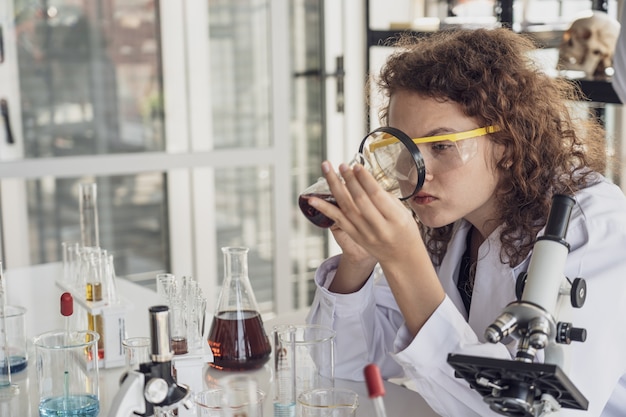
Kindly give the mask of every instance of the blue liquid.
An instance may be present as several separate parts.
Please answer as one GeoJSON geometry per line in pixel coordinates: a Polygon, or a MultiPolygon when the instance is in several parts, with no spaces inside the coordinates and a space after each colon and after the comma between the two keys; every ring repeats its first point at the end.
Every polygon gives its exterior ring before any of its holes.
{"type": "Polygon", "coordinates": [[[99,401],[96,395],[71,395],[66,397],[62,396],[48,398],[41,401],[39,407],[39,413],[40,417],[96,417],[99,413],[99,401]]]}
{"type": "MultiPolygon", "coordinates": [[[[9,362],[11,375],[17,373],[25,369],[27,365],[27,361],[25,357],[21,356],[9,356],[9,362]]],[[[0,361],[0,374],[5,375],[8,373],[8,369],[7,369],[5,361],[0,361]]]]}
{"type": "Polygon", "coordinates": [[[296,410],[295,403],[287,404],[274,403],[274,417],[295,417],[296,413],[295,412],[296,410]]]}

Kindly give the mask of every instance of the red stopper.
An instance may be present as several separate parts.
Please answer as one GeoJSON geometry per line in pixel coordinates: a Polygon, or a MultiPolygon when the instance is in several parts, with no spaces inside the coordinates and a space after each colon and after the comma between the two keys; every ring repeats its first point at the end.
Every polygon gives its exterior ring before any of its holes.
{"type": "Polygon", "coordinates": [[[369,397],[372,398],[384,396],[385,392],[383,381],[381,376],[380,371],[377,365],[373,363],[367,365],[364,369],[364,373],[368,391],[369,397]]]}
{"type": "Polygon", "coordinates": [[[66,292],[61,295],[60,302],[60,306],[61,314],[64,316],[71,316],[73,313],[73,298],[71,294],[72,293],[66,292]]]}

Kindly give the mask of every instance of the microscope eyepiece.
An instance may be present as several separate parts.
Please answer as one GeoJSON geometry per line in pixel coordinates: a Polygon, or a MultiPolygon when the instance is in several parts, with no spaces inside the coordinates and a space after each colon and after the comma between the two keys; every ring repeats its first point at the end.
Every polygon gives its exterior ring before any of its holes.
{"type": "Polygon", "coordinates": [[[168,362],[172,360],[173,356],[173,352],[171,348],[169,314],[169,307],[162,305],[158,305],[149,308],[150,323],[151,347],[151,358],[153,362],[168,362]]]}

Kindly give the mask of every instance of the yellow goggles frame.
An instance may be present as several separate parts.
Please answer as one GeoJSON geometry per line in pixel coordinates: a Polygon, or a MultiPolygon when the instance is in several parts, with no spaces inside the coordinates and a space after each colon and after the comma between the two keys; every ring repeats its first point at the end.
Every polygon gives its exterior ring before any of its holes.
{"type": "MultiPolygon", "coordinates": [[[[436,142],[443,141],[450,141],[454,142],[466,139],[474,138],[501,131],[498,126],[490,125],[492,126],[483,127],[461,132],[438,135],[426,137],[415,138],[411,139],[415,144],[436,142]]],[[[385,136],[392,136],[369,145],[369,149],[373,152],[375,150],[392,144],[399,141],[399,140],[386,132],[385,136]]]]}

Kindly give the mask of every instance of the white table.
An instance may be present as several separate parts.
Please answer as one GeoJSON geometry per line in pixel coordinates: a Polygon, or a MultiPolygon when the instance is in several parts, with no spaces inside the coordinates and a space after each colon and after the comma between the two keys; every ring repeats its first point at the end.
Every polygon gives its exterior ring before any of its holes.
{"type": "MultiPolygon", "coordinates": [[[[64,323],[59,311],[59,299],[63,291],[54,282],[61,272],[61,265],[56,263],[5,271],[8,303],[27,307],[26,331],[29,338],[49,330],[62,328],[64,323]]],[[[131,300],[132,308],[126,319],[127,336],[149,336],[149,308],[160,303],[155,292],[124,279],[118,279],[118,290],[125,300],[131,300]]],[[[13,375],[13,382],[19,385],[20,391],[18,396],[9,401],[0,401],[0,417],[38,417],[38,400],[36,375],[34,365],[30,361],[26,371],[13,375]]],[[[394,383],[385,382],[386,393],[384,400],[389,417],[411,415],[422,417],[433,417],[437,416],[418,394],[394,383]]],[[[123,372],[123,368],[100,369],[100,383],[101,417],[107,417],[109,407],[119,388],[119,379],[123,372]]],[[[375,417],[375,412],[371,401],[368,397],[365,383],[337,379],[336,386],[350,388],[359,394],[358,417],[375,417]]],[[[304,311],[279,316],[265,322],[265,326],[269,329],[276,324],[291,324],[302,323],[304,319],[304,311]]],[[[271,375],[270,361],[260,370],[253,372],[263,390],[268,393],[271,375]]],[[[205,365],[203,370],[204,378],[223,375],[205,365]]],[[[272,406],[271,397],[265,400],[265,417],[272,417],[272,406]]],[[[28,347],[32,355],[32,346],[28,347]]]]}

